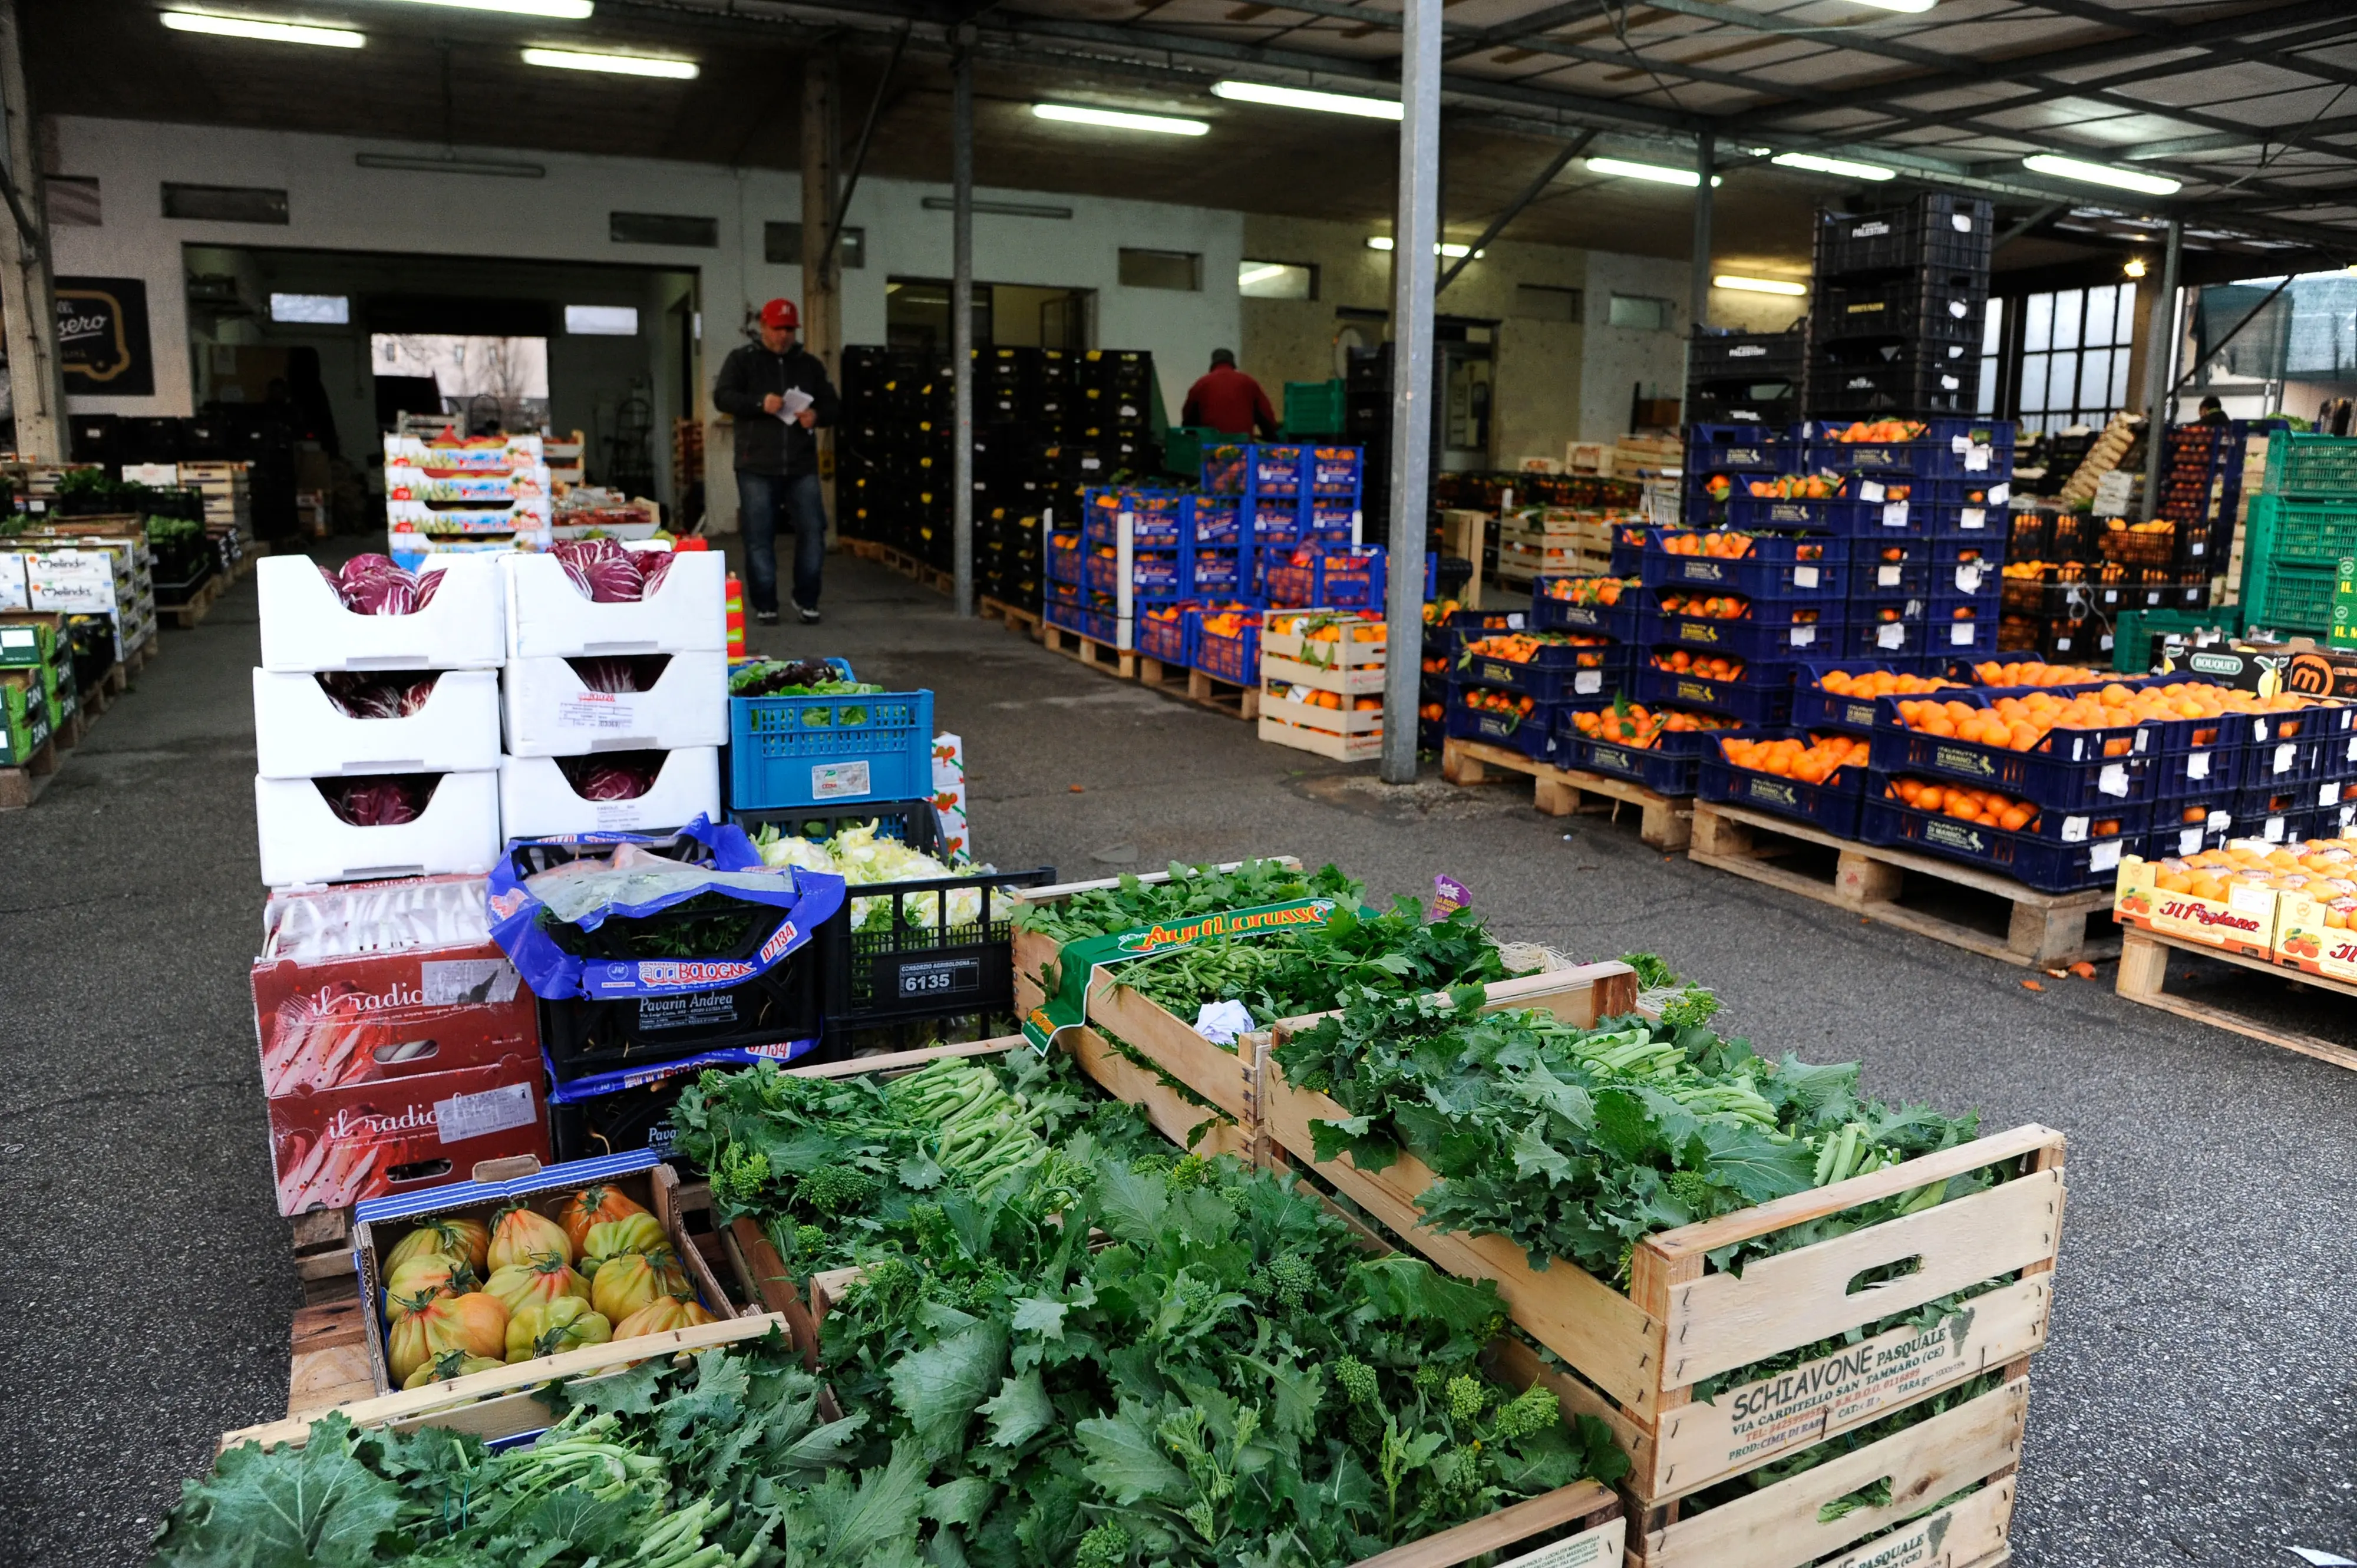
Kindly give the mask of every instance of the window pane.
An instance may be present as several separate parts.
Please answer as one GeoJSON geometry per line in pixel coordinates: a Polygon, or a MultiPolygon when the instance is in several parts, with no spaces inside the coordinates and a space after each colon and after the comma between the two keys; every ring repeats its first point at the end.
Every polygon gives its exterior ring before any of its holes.
{"type": "Polygon", "coordinates": [[[2109,364],[2113,356],[2109,349],[2088,350],[2083,357],[2077,403],[2079,410],[2092,419],[2096,413],[2109,411],[2106,399],[2109,384],[2109,364]]]}
{"type": "Polygon", "coordinates": [[[1315,267],[1307,264],[1285,263],[1246,258],[1239,262],[1238,293],[1248,297],[1307,300],[1317,298],[1315,267]]]}
{"type": "Polygon", "coordinates": [[[2110,345],[2115,306],[2116,287],[2110,285],[2087,290],[2083,338],[2084,347],[2105,347],[2110,345]]]}
{"type": "Polygon", "coordinates": [[[639,313],[635,306],[567,305],[565,308],[565,330],[570,335],[636,337],[639,329],[639,313]]]}
{"type": "Polygon", "coordinates": [[[2083,296],[2081,291],[2072,290],[2056,295],[2054,321],[2052,332],[2052,346],[2057,349],[2074,349],[2080,346],[2083,296]]]}
{"type": "Polygon", "coordinates": [[[2136,290],[2132,285],[2120,287],[2113,340],[2115,345],[2126,345],[2132,343],[2135,334],[2136,290]]]}
{"type": "Polygon", "coordinates": [[[2107,408],[2115,412],[2126,406],[2129,353],[2127,349],[2123,349],[2115,353],[2107,408]]]}
{"type": "Polygon", "coordinates": [[[2076,353],[2057,353],[2052,356],[2049,370],[2047,395],[2043,406],[2048,412],[2067,413],[2072,409],[2077,357],[2076,353]]]}
{"type": "Polygon", "coordinates": [[[282,323],[346,325],[350,322],[349,296],[280,293],[274,292],[269,295],[271,319],[282,323]]]}
{"type": "Polygon", "coordinates": [[[1978,383],[1975,411],[1982,415],[1994,413],[1998,378],[2000,359],[1993,353],[1983,356],[1980,361],[1978,383]]]}
{"type": "Polygon", "coordinates": [[[2052,346],[2051,333],[2054,295],[2050,294],[2026,295],[2024,349],[2029,351],[2042,351],[2052,346]]]}
{"type": "Polygon", "coordinates": [[[2046,407],[2046,383],[2048,359],[2043,353],[2024,356],[2021,377],[2020,405],[2025,413],[2041,411],[2046,407]]]}
{"type": "Polygon", "coordinates": [[[1987,302],[1985,314],[1982,350],[1985,355],[1997,355],[2002,349],[2003,301],[1993,298],[1987,302]]]}
{"type": "Polygon", "coordinates": [[[1650,330],[1667,330],[1671,328],[1671,308],[1669,300],[1656,297],[1628,295],[1616,293],[1609,296],[1608,324],[1613,327],[1650,330]]]}
{"type": "Polygon", "coordinates": [[[1123,247],[1118,250],[1118,281],[1123,286],[1192,292],[1200,290],[1200,253],[1123,247]]]}

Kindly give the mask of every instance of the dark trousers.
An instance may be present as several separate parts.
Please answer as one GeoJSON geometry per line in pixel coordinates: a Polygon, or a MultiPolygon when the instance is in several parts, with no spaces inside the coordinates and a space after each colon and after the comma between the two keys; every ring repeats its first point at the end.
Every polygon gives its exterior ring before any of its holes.
{"type": "Polygon", "coordinates": [[[826,525],[821,480],[815,473],[791,478],[738,470],[736,475],[752,608],[757,612],[775,612],[778,608],[777,533],[781,525],[795,533],[792,594],[795,603],[808,610],[818,607],[826,525]]]}

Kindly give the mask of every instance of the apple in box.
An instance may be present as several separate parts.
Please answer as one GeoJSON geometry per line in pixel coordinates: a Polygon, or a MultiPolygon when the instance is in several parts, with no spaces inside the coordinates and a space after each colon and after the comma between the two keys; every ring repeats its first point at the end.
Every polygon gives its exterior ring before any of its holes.
{"type": "Polygon", "coordinates": [[[272,1155],[281,1214],[287,1216],[467,1180],[480,1161],[529,1154],[545,1165],[551,1159],[542,1065],[537,1056],[511,1055],[495,1063],[274,1097],[267,1101],[272,1155]]]}
{"type": "Polygon", "coordinates": [[[289,958],[256,961],[251,974],[265,1095],[272,1097],[492,1064],[508,1056],[533,1057],[539,1047],[535,998],[496,943],[361,953],[313,961],[289,958]]]}

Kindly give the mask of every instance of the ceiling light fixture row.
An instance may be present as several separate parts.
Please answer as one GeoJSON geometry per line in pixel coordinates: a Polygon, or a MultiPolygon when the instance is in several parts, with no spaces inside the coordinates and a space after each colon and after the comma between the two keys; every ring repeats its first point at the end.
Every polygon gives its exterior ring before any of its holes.
{"type": "Polygon", "coordinates": [[[1208,134],[1211,125],[1205,121],[1090,107],[1042,102],[1032,105],[1032,115],[1041,120],[1176,135],[1199,136],[1208,134]]]}
{"type": "Polygon", "coordinates": [[[1806,283],[1730,274],[1717,274],[1713,279],[1714,287],[1725,289],[1797,297],[1808,295],[1809,288],[1806,283]]]}
{"type": "MultiPolygon", "coordinates": [[[[1469,248],[1466,244],[1452,242],[1438,242],[1434,245],[1434,254],[1449,259],[1461,259],[1469,255],[1469,248]]],[[[1392,252],[1394,249],[1394,240],[1389,236],[1370,236],[1365,242],[1368,249],[1383,252],[1392,252]]],[[[1486,250],[1469,251],[1472,259],[1483,259],[1486,255],[1486,250]]]]}
{"type": "MultiPolygon", "coordinates": [[[[166,10],[160,13],[161,23],[169,30],[258,41],[348,48],[362,48],[367,35],[349,28],[264,21],[192,10],[166,10]]],[[[543,67],[679,81],[696,80],[701,69],[691,59],[534,48],[521,51],[524,63],[543,67]]],[[[410,3],[567,20],[584,19],[594,14],[594,0],[406,0],[410,3]]]]}

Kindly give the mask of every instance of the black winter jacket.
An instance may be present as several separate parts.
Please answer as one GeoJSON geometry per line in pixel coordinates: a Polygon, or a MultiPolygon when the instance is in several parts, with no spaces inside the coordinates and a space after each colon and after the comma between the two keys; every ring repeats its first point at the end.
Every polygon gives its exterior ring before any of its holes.
{"type": "Polygon", "coordinates": [[[755,342],[738,348],[727,356],[718,374],[714,390],[714,407],[733,416],[735,424],[735,466],[738,470],[792,478],[817,471],[817,453],[813,432],[763,410],[764,397],[795,389],[810,394],[818,426],[833,426],[841,413],[837,393],[827,379],[822,360],[796,343],[780,355],[755,342]]]}

